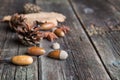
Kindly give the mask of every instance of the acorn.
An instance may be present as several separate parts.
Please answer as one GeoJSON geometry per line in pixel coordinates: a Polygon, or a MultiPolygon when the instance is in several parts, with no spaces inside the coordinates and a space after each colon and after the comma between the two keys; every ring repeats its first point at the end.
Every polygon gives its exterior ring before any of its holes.
{"type": "Polygon", "coordinates": [[[11,62],[14,64],[19,65],[29,65],[33,63],[33,58],[31,56],[23,55],[18,55],[20,56],[15,56],[11,58],[11,62]]]}
{"type": "Polygon", "coordinates": [[[44,22],[46,23],[42,23],[40,26],[40,30],[50,30],[55,27],[56,27],[54,23],[50,22],[44,22]]]}
{"type": "Polygon", "coordinates": [[[38,56],[45,54],[45,52],[46,52],[44,48],[39,47],[35,46],[31,46],[33,47],[29,47],[27,51],[27,53],[31,55],[38,56]]]}
{"type": "Polygon", "coordinates": [[[68,55],[68,53],[66,51],[62,50],[53,50],[55,51],[51,51],[48,55],[48,57],[56,59],[60,59],[63,60],[67,59],[68,55]]]}
{"type": "Polygon", "coordinates": [[[57,28],[53,28],[53,32],[59,37],[64,37],[65,35],[65,34],[61,29],[57,28]]]}

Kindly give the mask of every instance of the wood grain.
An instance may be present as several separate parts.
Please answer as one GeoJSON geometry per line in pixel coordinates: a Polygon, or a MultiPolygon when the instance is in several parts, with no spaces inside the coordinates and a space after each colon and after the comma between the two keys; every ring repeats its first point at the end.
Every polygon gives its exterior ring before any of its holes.
{"type": "MultiPolygon", "coordinates": [[[[61,49],[63,49],[67,51],[69,55],[69,57],[67,60],[63,61],[62,61],[51,59],[45,56],[40,57],[39,60],[41,63],[40,65],[42,73],[40,78],[38,79],[43,80],[79,80],[110,80],[110,79],[103,66],[99,58],[91,44],[89,40],[81,26],[70,6],[70,5],[67,0],[37,0],[37,2],[36,3],[42,7],[44,11],[55,11],[63,13],[67,18],[66,22],[63,24],[69,25],[72,31],[66,35],[66,37],[60,39],[55,41],[59,42],[61,45],[61,49]]],[[[42,41],[40,46],[45,48],[47,50],[47,54],[50,50],[53,50],[50,47],[52,43],[47,41],[42,41]]]]}
{"type": "MultiPolygon", "coordinates": [[[[120,35],[119,37],[120,31],[120,8],[119,10],[120,5],[119,4],[120,0],[8,0],[1,0],[0,3],[0,18],[1,18],[5,15],[9,15],[17,12],[18,13],[23,13],[23,5],[28,2],[36,3],[37,4],[42,7],[43,11],[54,11],[59,12],[65,15],[67,18],[65,22],[58,25],[60,25],[64,24],[70,26],[71,30],[64,38],[59,38],[59,39],[54,41],[54,42],[51,42],[47,40],[42,40],[39,46],[45,48],[46,52],[47,53],[43,56],[39,56],[39,57],[32,56],[34,59],[34,63],[28,66],[18,66],[11,63],[0,63],[0,80],[120,80],[120,35]],[[61,49],[65,50],[68,52],[69,56],[67,60],[58,60],[46,57],[48,53],[53,50],[51,46],[55,41],[56,42],[60,43],[61,47],[61,49]],[[91,24],[95,24],[95,28],[91,28],[91,24]],[[96,34],[92,34],[90,33],[95,30],[96,34]],[[100,33],[101,31],[105,32],[101,34],[100,33]],[[96,30],[99,29],[101,30],[96,30]]],[[[0,23],[0,45],[1,51],[0,56],[3,58],[9,58],[15,55],[27,54],[26,53],[28,47],[25,46],[18,42],[17,36],[16,36],[15,32],[11,31],[8,24],[6,23],[0,23]]]]}
{"type": "MultiPolygon", "coordinates": [[[[14,77],[15,75],[15,80],[38,80],[38,68],[37,57],[32,56],[34,60],[34,61],[31,65],[25,66],[17,66],[16,71],[15,69],[15,74],[14,77]]],[[[22,45],[19,45],[18,55],[23,55],[21,54],[25,55],[29,55],[25,52],[27,52],[27,47],[22,45]]]]}
{"type": "MultiPolygon", "coordinates": [[[[118,12],[113,5],[115,3],[119,3],[119,0],[116,1],[112,4],[107,1],[109,0],[80,0],[82,1],[76,0],[70,0],[71,5],[72,5],[75,12],[79,20],[83,26],[84,29],[88,35],[88,36],[91,40],[95,49],[102,61],[105,66],[106,69],[111,78],[111,79],[115,80],[119,80],[120,79],[119,70],[120,72],[119,66],[120,68],[119,63],[120,57],[119,55],[120,51],[119,52],[120,44],[119,46],[120,37],[119,35],[120,33],[119,29],[118,31],[114,30],[115,27],[118,23],[119,25],[119,16],[115,14],[118,12]],[[91,29],[90,25],[92,24],[95,24],[98,28],[102,28],[101,27],[105,30],[105,33],[103,34],[92,35],[92,37],[89,33],[91,29]],[[111,27],[112,25],[112,29],[111,27]]],[[[115,0],[111,0],[111,2],[113,1],[115,0]]]]}
{"type": "MultiPolygon", "coordinates": [[[[1,52],[0,54],[1,58],[10,58],[16,55],[18,55],[26,53],[26,51],[27,47],[22,45],[23,44],[19,43],[18,39],[15,32],[10,29],[8,24],[6,23],[0,23],[0,44],[1,52]]],[[[35,60],[33,64],[29,66],[18,66],[14,65],[11,63],[0,63],[0,80],[38,80],[38,76],[37,72],[38,74],[37,67],[37,60],[35,60]]],[[[17,12],[18,13],[22,13],[23,11],[23,5],[27,2],[32,2],[29,0],[11,0],[7,1],[9,0],[3,0],[5,1],[0,1],[0,11],[1,9],[0,17],[2,17],[6,15],[10,15],[17,12]]]]}

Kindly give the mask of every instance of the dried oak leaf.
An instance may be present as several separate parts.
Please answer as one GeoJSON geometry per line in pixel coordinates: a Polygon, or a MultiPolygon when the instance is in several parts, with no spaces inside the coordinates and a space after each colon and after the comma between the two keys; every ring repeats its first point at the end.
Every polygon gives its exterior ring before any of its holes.
{"type": "Polygon", "coordinates": [[[53,40],[59,38],[52,32],[45,32],[44,34],[44,38],[46,38],[51,41],[55,41],[53,40]]]}

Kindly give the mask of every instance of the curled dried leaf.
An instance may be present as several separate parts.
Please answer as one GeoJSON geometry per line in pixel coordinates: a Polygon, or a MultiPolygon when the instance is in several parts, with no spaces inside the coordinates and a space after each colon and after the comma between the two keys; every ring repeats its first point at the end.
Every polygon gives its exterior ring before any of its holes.
{"type": "Polygon", "coordinates": [[[51,41],[54,41],[52,40],[59,38],[52,32],[45,32],[44,34],[44,38],[46,38],[51,41]]]}
{"type": "Polygon", "coordinates": [[[63,25],[58,28],[60,29],[65,33],[69,32],[70,30],[71,29],[67,26],[63,25]]]}

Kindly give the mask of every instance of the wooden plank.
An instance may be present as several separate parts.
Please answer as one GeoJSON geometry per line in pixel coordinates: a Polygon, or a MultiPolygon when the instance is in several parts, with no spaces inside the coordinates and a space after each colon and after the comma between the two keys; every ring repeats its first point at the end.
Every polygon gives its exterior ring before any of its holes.
{"type": "Polygon", "coordinates": [[[28,2],[34,2],[34,0],[19,0],[21,1],[17,0],[12,0],[8,1],[6,0],[4,1],[0,1],[0,5],[1,13],[0,12],[1,15],[0,16],[9,15],[11,15],[15,13],[23,13],[23,5],[28,2]]]}
{"type": "Polygon", "coordinates": [[[120,7],[119,9],[120,4],[119,6],[120,0],[105,0],[109,3],[113,5],[110,6],[114,5],[113,6],[112,8],[114,9],[118,9],[116,10],[120,11],[120,7]]]}
{"type": "MultiPolygon", "coordinates": [[[[54,42],[59,42],[61,45],[61,49],[63,49],[67,51],[69,55],[69,57],[67,60],[63,61],[62,61],[51,59],[45,56],[39,57],[39,62],[41,62],[40,66],[38,66],[42,68],[39,71],[40,74],[41,72],[41,76],[38,78],[41,80],[110,80],[110,79],[103,66],[99,58],[91,44],[89,40],[81,26],[75,15],[72,10],[72,9],[67,1],[68,0],[37,0],[36,3],[42,7],[44,11],[55,11],[63,13],[67,18],[66,22],[64,24],[69,25],[72,31],[65,37],[59,39],[54,42]]],[[[46,55],[50,50],[52,50],[53,49],[49,47],[53,44],[52,43],[47,41],[43,40],[40,46],[45,48],[47,51],[46,55]]]]}
{"type": "MultiPolygon", "coordinates": [[[[1,57],[4,58],[8,58],[14,56],[12,55],[16,55],[17,51],[17,46],[14,42],[15,36],[13,36],[12,37],[13,33],[7,33],[9,34],[5,35],[7,38],[5,41],[4,45],[4,49],[5,49],[9,51],[4,51],[1,53],[1,57]]],[[[1,64],[2,69],[1,67],[2,71],[1,75],[0,73],[1,76],[1,80],[13,80],[14,78],[14,76],[15,66],[11,64],[1,64]]]]}
{"type": "MultiPolygon", "coordinates": [[[[83,27],[88,35],[88,36],[91,40],[96,51],[100,57],[107,71],[111,78],[111,79],[115,80],[119,80],[120,78],[120,68],[119,63],[120,57],[119,55],[120,53],[119,49],[120,47],[119,43],[120,39],[120,35],[119,37],[120,32],[117,27],[116,31],[115,29],[114,29],[117,24],[119,24],[119,16],[116,16],[116,12],[118,12],[115,8],[115,7],[105,0],[80,0],[82,1],[76,0],[70,0],[70,4],[73,6],[73,10],[74,10],[77,16],[81,22],[83,26],[83,27]],[[96,34],[92,35],[90,34],[91,30],[94,31],[92,27],[90,27],[91,23],[96,25],[96,27],[94,29],[97,27],[99,29],[103,29],[101,30],[105,33],[103,34],[96,34]]],[[[119,3],[119,1],[117,0],[114,2],[119,3]]],[[[97,29],[96,32],[98,32],[97,29]]]]}
{"type": "MultiPolygon", "coordinates": [[[[14,56],[12,55],[16,55],[17,49],[14,48],[17,48],[17,45],[14,43],[13,42],[15,38],[14,36],[16,36],[12,34],[14,33],[10,31],[7,24],[5,24],[1,23],[0,27],[1,29],[0,28],[1,37],[0,38],[1,42],[0,40],[1,45],[0,43],[2,49],[0,50],[2,50],[1,55],[2,58],[14,56]]],[[[1,80],[13,80],[14,78],[14,76],[15,66],[11,65],[12,64],[7,64],[1,63],[0,66],[0,74],[1,80]]],[[[9,4],[5,3],[7,2],[4,0],[5,1],[1,2],[2,4],[0,6],[1,6],[0,9],[2,12],[1,11],[0,16],[6,15],[7,13],[6,12],[8,8],[9,4]],[[5,9],[6,8],[6,10],[2,10],[5,9]],[[8,6],[5,5],[7,4],[8,6]]],[[[10,11],[9,13],[11,13],[10,11]]]]}
{"type": "MultiPolygon", "coordinates": [[[[33,57],[34,59],[34,60],[33,64],[32,64],[28,66],[17,66],[15,73],[15,80],[38,80],[38,70],[37,66],[38,68],[37,57],[33,57]]],[[[20,47],[19,45],[18,55],[24,54],[27,55],[26,53],[27,49],[27,47],[22,45],[20,47]]]]}
{"type": "MultiPolygon", "coordinates": [[[[38,68],[37,57],[33,57],[34,59],[34,63],[28,66],[17,66],[15,74],[15,80],[38,80],[38,70],[37,66],[38,68]]],[[[28,46],[27,48],[27,46],[21,45],[19,43],[19,45],[18,55],[25,54],[26,54],[28,46]]],[[[22,4],[20,8],[22,9],[19,11],[20,13],[23,12],[23,8],[22,8],[25,3],[28,2],[35,2],[33,0],[30,0],[26,1],[21,1],[22,4]]],[[[18,7],[19,9],[19,6],[15,6],[18,7]]],[[[20,2],[19,0],[18,2],[20,2]]],[[[18,11],[17,10],[17,12],[18,12],[18,11]]]]}
{"type": "Polygon", "coordinates": [[[116,17],[117,15],[118,20],[116,20],[116,24],[113,25],[115,25],[120,23],[119,21],[120,17],[120,4],[119,6],[120,0],[115,0],[117,1],[113,0],[106,0],[107,2],[108,3],[109,3],[111,7],[115,12],[116,13],[114,13],[116,17]]]}
{"type": "MultiPolygon", "coordinates": [[[[0,63],[0,80],[38,80],[38,76],[36,75],[38,75],[37,66],[37,60],[35,60],[33,64],[29,66],[17,66],[10,63],[0,63]]],[[[9,25],[5,23],[0,23],[0,47],[2,52],[1,52],[0,56],[3,58],[9,58],[16,55],[20,54],[24,54],[26,51],[27,47],[22,45],[22,44],[18,42],[17,35],[16,37],[15,32],[11,31],[9,27],[8,27],[9,25]]],[[[31,0],[8,0],[10,1],[5,0],[4,1],[0,1],[0,5],[1,3],[0,8],[1,12],[0,15],[1,17],[5,15],[9,15],[17,12],[19,13],[23,12],[23,7],[24,3],[33,1],[31,0]]]]}
{"type": "MultiPolygon", "coordinates": [[[[0,24],[0,32],[1,32],[0,37],[1,35],[0,40],[0,51],[1,49],[0,53],[0,55],[2,51],[4,46],[4,41],[6,40],[6,36],[4,36],[8,33],[3,30],[6,30],[6,27],[1,27],[2,26],[6,26],[4,24],[0,24]]],[[[0,64],[0,77],[1,77],[3,69],[3,64],[0,64]]]]}

